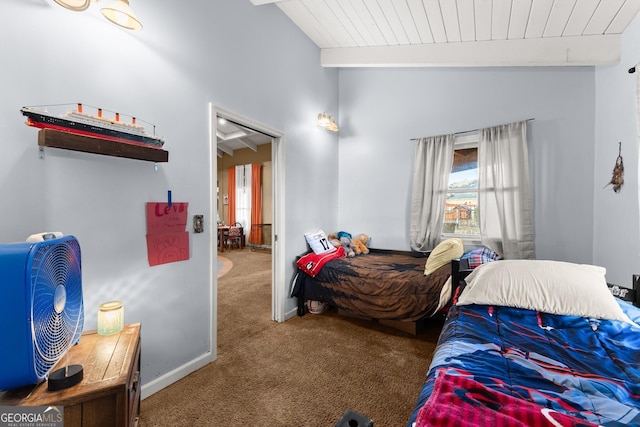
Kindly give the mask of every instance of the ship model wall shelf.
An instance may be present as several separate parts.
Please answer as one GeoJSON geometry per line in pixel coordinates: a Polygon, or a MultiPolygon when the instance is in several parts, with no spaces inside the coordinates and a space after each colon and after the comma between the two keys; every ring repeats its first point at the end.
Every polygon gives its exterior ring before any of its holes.
{"type": "Polygon", "coordinates": [[[96,137],[80,135],[67,132],[50,129],[41,129],[38,134],[38,145],[41,147],[50,147],[112,156],[157,162],[168,162],[168,151],[162,149],[124,143],[109,140],[96,137]]]}

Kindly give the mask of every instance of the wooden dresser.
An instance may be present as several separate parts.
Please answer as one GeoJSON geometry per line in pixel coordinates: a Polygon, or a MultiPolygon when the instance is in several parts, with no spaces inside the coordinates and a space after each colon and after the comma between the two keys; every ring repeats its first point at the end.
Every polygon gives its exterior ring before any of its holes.
{"type": "MultiPolygon", "coordinates": [[[[69,351],[69,365],[80,364],[84,369],[82,382],[64,390],[48,391],[46,381],[38,385],[0,393],[0,406],[64,406],[64,427],[82,426],[87,427],[132,427],[138,424],[140,405],[140,324],[131,324],[125,326],[121,332],[110,336],[99,336],[95,330],[83,333],[79,343],[69,351]]],[[[66,363],[65,357],[54,370],[66,363]]]]}

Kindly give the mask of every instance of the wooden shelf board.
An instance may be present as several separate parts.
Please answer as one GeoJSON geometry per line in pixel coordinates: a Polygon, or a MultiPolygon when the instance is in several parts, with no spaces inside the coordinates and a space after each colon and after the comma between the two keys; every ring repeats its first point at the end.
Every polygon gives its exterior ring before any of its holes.
{"type": "Polygon", "coordinates": [[[157,162],[168,162],[168,157],[169,153],[165,150],[117,142],[94,137],[80,135],[49,129],[41,129],[38,134],[38,145],[42,147],[50,147],[112,156],[157,162]]]}

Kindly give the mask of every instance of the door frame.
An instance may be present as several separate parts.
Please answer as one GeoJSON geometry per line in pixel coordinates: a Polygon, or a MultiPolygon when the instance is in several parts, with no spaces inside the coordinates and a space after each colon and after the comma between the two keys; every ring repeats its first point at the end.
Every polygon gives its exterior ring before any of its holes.
{"type": "MultiPolygon", "coordinates": [[[[212,217],[217,217],[218,209],[213,192],[217,185],[217,118],[221,117],[247,126],[272,137],[271,159],[273,164],[272,183],[272,216],[273,220],[271,237],[272,257],[272,320],[279,322],[285,321],[285,311],[286,293],[284,275],[285,268],[284,263],[284,205],[284,149],[285,141],[284,132],[216,105],[210,101],[211,178],[210,187],[212,191],[210,196],[212,217]]],[[[211,340],[213,353],[217,356],[217,263],[212,263],[211,282],[212,305],[211,312],[212,335],[211,340]]],[[[211,233],[211,249],[217,247],[217,233],[211,233]]]]}

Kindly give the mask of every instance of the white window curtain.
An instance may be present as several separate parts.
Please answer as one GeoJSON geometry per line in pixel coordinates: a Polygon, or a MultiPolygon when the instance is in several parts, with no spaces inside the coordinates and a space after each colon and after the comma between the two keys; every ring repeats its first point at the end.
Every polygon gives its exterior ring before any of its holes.
{"type": "Polygon", "coordinates": [[[439,241],[443,221],[448,182],[453,160],[454,143],[455,139],[453,134],[423,138],[419,138],[416,143],[410,217],[410,244],[412,249],[418,251],[427,251],[433,249],[439,241]]]}
{"type": "MultiPolygon", "coordinates": [[[[636,70],[636,131],[637,135],[636,144],[636,148],[638,151],[638,163],[640,163],[640,63],[635,66],[636,70]]],[[[639,210],[640,208],[640,186],[638,186],[638,196],[639,210]]],[[[638,182],[640,182],[640,168],[638,168],[637,174],[638,182]]]]}
{"type": "Polygon", "coordinates": [[[251,224],[251,164],[241,165],[236,166],[236,198],[235,196],[236,204],[236,222],[240,223],[245,230],[250,230],[248,228],[251,224]]]}
{"type": "Polygon", "coordinates": [[[526,132],[526,120],[480,130],[478,153],[478,174],[479,190],[478,203],[481,239],[483,244],[500,254],[506,259],[535,259],[534,234],[529,179],[528,154],[526,132]]]}

